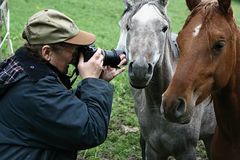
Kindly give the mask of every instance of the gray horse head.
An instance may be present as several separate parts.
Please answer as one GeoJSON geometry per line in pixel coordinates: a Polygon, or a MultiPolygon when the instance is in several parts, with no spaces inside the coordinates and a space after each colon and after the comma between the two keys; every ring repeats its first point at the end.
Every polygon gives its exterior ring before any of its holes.
{"type": "Polygon", "coordinates": [[[164,51],[165,46],[167,42],[168,31],[169,27],[169,21],[166,15],[166,10],[167,0],[152,0],[148,1],[144,0],[125,0],[126,9],[119,23],[121,30],[120,36],[117,48],[125,50],[128,54],[129,58],[129,67],[128,72],[130,83],[134,88],[142,88],[146,87],[149,83],[153,75],[156,64],[161,63],[163,57],[164,51]]]}

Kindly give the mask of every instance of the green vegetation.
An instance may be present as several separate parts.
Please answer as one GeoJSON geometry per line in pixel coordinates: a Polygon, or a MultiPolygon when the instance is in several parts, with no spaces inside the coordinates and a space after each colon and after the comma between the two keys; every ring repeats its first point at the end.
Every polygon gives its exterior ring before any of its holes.
{"type": "MultiPolygon", "coordinates": [[[[9,0],[10,5],[11,25],[11,36],[13,43],[14,50],[15,50],[24,43],[21,36],[24,25],[30,16],[39,10],[49,8],[56,9],[63,12],[74,20],[81,29],[94,33],[97,37],[96,46],[106,49],[113,49],[117,44],[119,33],[118,21],[120,18],[124,8],[123,0],[46,0],[9,0]]],[[[139,139],[139,131],[135,129],[138,128],[138,124],[134,109],[133,102],[128,83],[127,72],[114,79],[111,83],[115,85],[115,92],[112,115],[110,123],[108,138],[103,144],[98,147],[84,151],[79,152],[79,160],[137,160],[141,158],[139,139]]],[[[177,32],[180,30],[189,12],[183,0],[170,0],[170,3],[168,7],[168,14],[172,22],[172,31],[177,32]]],[[[238,23],[240,22],[240,2],[236,0],[233,3],[234,13],[238,23]]],[[[205,155],[202,145],[200,144],[198,155],[204,159],[205,155]]]]}

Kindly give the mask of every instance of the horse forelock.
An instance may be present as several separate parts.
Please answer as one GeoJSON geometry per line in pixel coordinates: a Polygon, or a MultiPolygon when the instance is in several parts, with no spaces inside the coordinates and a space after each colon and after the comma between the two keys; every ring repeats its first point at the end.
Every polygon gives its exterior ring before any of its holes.
{"type": "Polygon", "coordinates": [[[229,10],[230,11],[226,13],[226,12],[221,11],[220,7],[217,1],[213,1],[207,2],[209,1],[204,1],[199,4],[199,5],[194,8],[186,20],[184,25],[183,28],[190,22],[192,18],[196,16],[197,14],[201,14],[202,16],[202,26],[208,26],[209,23],[212,22],[213,16],[215,16],[217,12],[218,13],[224,16],[228,20],[233,19],[233,24],[236,24],[232,14],[233,12],[231,7],[229,10]]]}
{"type": "Polygon", "coordinates": [[[201,2],[198,6],[195,7],[187,18],[183,27],[184,29],[187,26],[192,19],[193,18],[198,14],[200,14],[205,13],[202,15],[203,19],[202,25],[204,25],[209,21],[210,17],[207,15],[210,15],[210,12],[213,12],[211,8],[213,8],[211,7],[215,8],[214,6],[216,5],[216,2],[212,2],[206,3],[201,2]],[[204,12],[201,12],[202,11],[204,12]],[[205,19],[206,18],[208,19],[205,19]]]}
{"type": "MultiPolygon", "coordinates": [[[[201,17],[202,20],[200,24],[196,24],[196,30],[199,25],[201,26],[200,29],[206,31],[208,34],[210,36],[212,32],[209,28],[210,24],[214,24],[214,21],[218,21],[219,20],[215,18],[216,14],[222,15],[225,19],[230,27],[231,33],[234,35],[230,38],[235,38],[234,33],[238,32],[238,28],[235,20],[233,16],[233,12],[231,7],[229,10],[229,12],[223,12],[220,7],[217,1],[212,1],[210,2],[206,1],[202,1],[198,6],[194,8],[186,20],[182,30],[190,23],[188,22],[192,22],[192,19],[197,15],[201,15],[202,19],[201,17]]],[[[209,48],[210,46],[210,44],[209,37],[206,37],[208,42],[209,48]]],[[[196,36],[195,34],[194,38],[196,36]]],[[[181,34],[181,31],[180,32],[181,34]]]]}

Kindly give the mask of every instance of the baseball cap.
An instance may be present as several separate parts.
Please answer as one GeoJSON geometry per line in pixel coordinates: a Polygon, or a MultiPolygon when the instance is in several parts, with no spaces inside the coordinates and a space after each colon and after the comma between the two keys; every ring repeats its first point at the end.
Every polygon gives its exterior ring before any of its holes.
{"type": "Polygon", "coordinates": [[[24,30],[22,34],[22,37],[27,40],[29,44],[50,44],[55,43],[64,42],[77,45],[89,45],[95,42],[96,38],[94,34],[84,31],[79,29],[72,19],[68,17],[62,13],[56,10],[52,9],[45,9],[47,10],[42,10],[30,17],[25,26],[24,30]]]}

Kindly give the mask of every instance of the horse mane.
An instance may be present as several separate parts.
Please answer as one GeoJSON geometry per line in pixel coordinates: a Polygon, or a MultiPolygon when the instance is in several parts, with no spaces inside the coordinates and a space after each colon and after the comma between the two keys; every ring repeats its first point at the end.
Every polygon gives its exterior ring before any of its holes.
{"type": "Polygon", "coordinates": [[[217,2],[209,2],[207,3],[201,2],[199,5],[194,8],[186,20],[184,25],[183,26],[184,29],[187,24],[188,26],[188,24],[195,15],[199,13],[202,9],[206,9],[205,10],[204,14],[205,13],[203,16],[204,17],[203,21],[203,25],[207,23],[208,23],[211,18],[213,14],[212,13],[216,11],[216,6],[217,8],[218,4],[217,2]]]}

